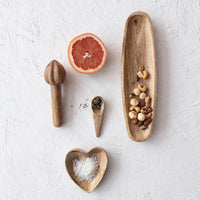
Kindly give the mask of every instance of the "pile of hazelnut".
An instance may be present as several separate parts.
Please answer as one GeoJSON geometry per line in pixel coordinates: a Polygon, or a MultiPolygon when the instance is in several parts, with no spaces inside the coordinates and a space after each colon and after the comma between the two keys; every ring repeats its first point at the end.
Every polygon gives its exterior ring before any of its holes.
{"type": "MultiPolygon", "coordinates": [[[[137,88],[134,88],[133,93],[132,93],[128,96],[131,98],[130,103],[130,107],[129,118],[133,120],[133,124],[137,124],[138,125],[140,130],[145,130],[152,121],[152,111],[153,111],[150,105],[151,103],[151,97],[147,95],[147,92],[148,88],[144,86],[140,85],[139,84],[137,88]]],[[[143,66],[142,65],[139,69],[139,71],[137,74],[138,78],[147,79],[149,74],[147,73],[149,72],[145,71],[143,66]]]]}

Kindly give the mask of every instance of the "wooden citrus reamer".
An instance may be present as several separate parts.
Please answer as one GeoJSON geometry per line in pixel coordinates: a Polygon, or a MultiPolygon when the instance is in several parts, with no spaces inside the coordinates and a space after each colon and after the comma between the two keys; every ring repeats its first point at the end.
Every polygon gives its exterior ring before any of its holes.
{"type": "Polygon", "coordinates": [[[62,114],[61,91],[61,84],[64,82],[66,75],[64,67],[58,62],[56,60],[52,60],[47,66],[44,73],[44,77],[47,83],[51,85],[51,94],[52,106],[52,110],[53,122],[54,126],[59,127],[62,125],[62,114]]]}

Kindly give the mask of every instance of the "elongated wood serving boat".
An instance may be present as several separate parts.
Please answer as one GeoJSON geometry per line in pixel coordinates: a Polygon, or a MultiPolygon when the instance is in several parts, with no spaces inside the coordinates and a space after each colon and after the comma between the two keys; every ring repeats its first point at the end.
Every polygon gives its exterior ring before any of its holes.
{"type": "Polygon", "coordinates": [[[121,78],[123,105],[126,125],[129,137],[133,140],[139,142],[145,141],[151,136],[153,128],[153,123],[155,120],[156,88],[157,83],[156,68],[156,60],[154,39],[153,30],[150,17],[146,13],[142,12],[135,12],[131,14],[127,20],[125,27],[124,34],[122,52],[121,78]],[[130,100],[129,96],[133,91],[134,88],[137,88],[138,84],[145,85],[148,89],[148,94],[152,99],[151,103],[151,107],[153,110],[152,117],[153,121],[149,124],[148,128],[144,130],[140,130],[139,127],[131,122],[134,120],[130,120],[128,115],[130,106],[130,100]],[[145,80],[140,80],[137,83],[137,71],[140,66],[144,66],[146,71],[148,71],[149,77],[145,80]]]}

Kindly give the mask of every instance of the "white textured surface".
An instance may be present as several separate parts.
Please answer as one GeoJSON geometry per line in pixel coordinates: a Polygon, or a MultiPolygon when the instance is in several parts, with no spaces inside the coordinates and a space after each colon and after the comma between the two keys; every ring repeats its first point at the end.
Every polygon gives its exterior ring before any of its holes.
{"type": "Polygon", "coordinates": [[[152,1],[130,0],[93,1],[41,0],[15,0],[11,1],[1,0],[0,5],[0,200],[7,200],[63,200],[67,199],[82,200],[181,200],[195,200],[200,199],[200,125],[199,121],[200,103],[200,2],[196,0],[158,0],[152,1]],[[122,108],[120,82],[120,63],[122,40],[125,22],[128,15],[137,10],[146,11],[152,19],[157,50],[158,84],[157,112],[155,122],[155,127],[152,137],[144,143],[136,143],[129,139],[125,127],[122,108]],[[76,186],[67,175],[64,164],[65,155],[71,149],[77,147],[88,150],[95,146],[101,146],[108,152],[109,164],[106,175],[94,192],[87,194],[76,186]],[[70,67],[67,57],[67,47],[70,40],[77,35],[85,32],[92,32],[103,40],[108,50],[108,56],[106,66],[98,73],[91,75],[79,74],[70,67]],[[66,67],[67,77],[63,90],[64,94],[64,109],[65,125],[61,128],[53,128],[51,120],[50,89],[43,79],[43,70],[51,59],[56,59],[66,67]],[[96,95],[101,95],[106,100],[105,116],[102,131],[102,135],[98,140],[95,136],[90,108],[83,108],[82,103],[89,104],[89,100],[96,95]]]}

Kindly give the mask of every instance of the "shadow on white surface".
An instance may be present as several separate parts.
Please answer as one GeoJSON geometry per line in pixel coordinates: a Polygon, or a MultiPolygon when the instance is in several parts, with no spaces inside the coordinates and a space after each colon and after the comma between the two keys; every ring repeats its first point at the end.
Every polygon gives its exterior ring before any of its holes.
{"type": "Polygon", "coordinates": [[[169,99],[170,95],[170,72],[169,59],[170,61],[169,55],[166,36],[166,30],[162,27],[164,27],[158,20],[152,22],[154,31],[155,43],[156,48],[157,70],[157,91],[156,108],[156,112],[155,116],[154,127],[152,135],[149,140],[153,141],[154,140],[158,140],[158,138],[163,138],[162,134],[166,132],[165,129],[167,129],[168,125],[168,121],[170,117],[169,115],[170,101],[169,99]]]}
{"type": "Polygon", "coordinates": [[[74,108],[74,105],[70,105],[69,101],[70,102],[74,102],[74,101],[76,98],[77,92],[75,91],[76,87],[76,81],[77,81],[75,76],[74,75],[70,70],[66,70],[66,79],[63,85],[62,96],[62,105],[63,109],[62,110],[63,122],[63,126],[65,126],[70,123],[74,120],[73,115],[72,108],[74,108]]]}
{"type": "Polygon", "coordinates": [[[111,71],[115,69],[115,66],[113,64],[115,63],[116,59],[114,56],[113,50],[112,50],[108,44],[107,45],[106,47],[107,51],[107,58],[105,64],[105,65],[102,69],[103,73],[106,73],[111,70],[111,71]]]}
{"type": "Polygon", "coordinates": [[[101,137],[105,136],[104,135],[104,134],[108,134],[108,132],[106,133],[107,128],[106,130],[107,122],[108,122],[110,117],[111,117],[110,113],[112,112],[112,102],[111,102],[106,98],[104,98],[104,103],[105,105],[103,117],[101,128],[100,138],[101,137]]]}
{"type": "Polygon", "coordinates": [[[118,159],[113,155],[112,157],[111,153],[107,152],[108,162],[107,168],[105,173],[104,176],[101,181],[97,187],[93,192],[94,194],[95,192],[97,193],[107,190],[107,191],[111,190],[108,188],[111,187],[112,182],[115,181],[114,178],[113,178],[116,173],[119,172],[119,161],[120,163],[119,159],[118,159]]]}

